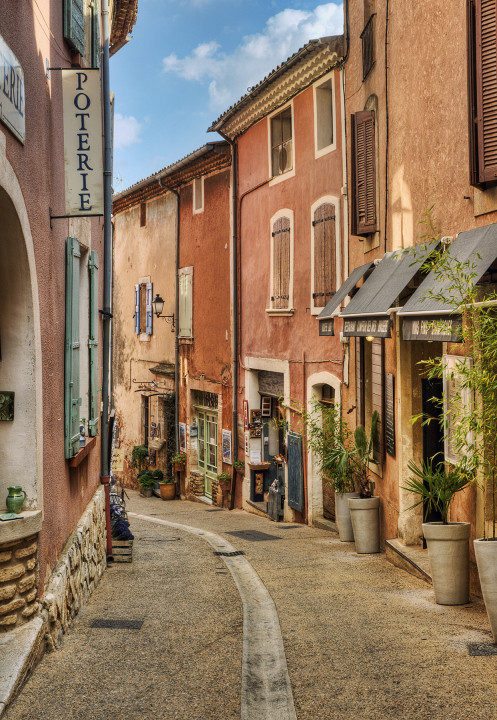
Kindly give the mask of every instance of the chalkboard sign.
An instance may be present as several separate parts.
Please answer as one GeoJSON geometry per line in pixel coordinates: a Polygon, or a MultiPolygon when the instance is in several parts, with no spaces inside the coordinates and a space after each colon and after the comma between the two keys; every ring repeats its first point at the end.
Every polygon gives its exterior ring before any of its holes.
{"type": "Polygon", "coordinates": [[[385,373],[385,430],[386,450],[391,456],[395,456],[395,379],[393,373],[385,373]]]}

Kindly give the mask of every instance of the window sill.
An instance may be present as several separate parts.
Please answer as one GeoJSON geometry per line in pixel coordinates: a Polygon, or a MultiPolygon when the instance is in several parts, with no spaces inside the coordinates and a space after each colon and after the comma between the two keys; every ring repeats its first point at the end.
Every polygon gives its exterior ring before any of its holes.
{"type": "Polygon", "coordinates": [[[179,337],[178,340],[179,345],[192,345],[194,341],[194,339],[185,337],[183,338],[179,337]]]}
{"type": "Polygon", "coordinates": [[[294,167],[286,172],[275,176],[270,179],[269,184],[270,187],[275,185],[290,178],[296,177],[295,176],[295,169],[294,167]]]}
{"type": "MultiPolygon", "coordinates": [[[[43,518],[41,509],[32,511],[21,511],[22,518],[10,521],[0,522],[0,545],[4,543],[15,541],[36,534],[41,530],[43,518]]],[[[1,511],[6,513],[6,510],[1,511]]]]}
{"type": "Polygon", "coordinates": [[[270,316],[274,316],[289,317],[294,315],[295,309],[293,308],[266,308],[265,312],[270,316]]]}
{"type": "Polygon", "coordinates": [[[80,449],[78,453],[69,460],[68,463],[69,467],[74,468],[78,467],[84,459],[89,453],[96,443],[96,437],[91,437],[93,438],[88,438],[86,443],[84,447],[80,449]]]}
{"type": "Polygon", "coordinates": [[[151,340],[151,335],[145,333],[141,333],[139,336],[139,341],[142,342],[150,342],[151,340]]]}

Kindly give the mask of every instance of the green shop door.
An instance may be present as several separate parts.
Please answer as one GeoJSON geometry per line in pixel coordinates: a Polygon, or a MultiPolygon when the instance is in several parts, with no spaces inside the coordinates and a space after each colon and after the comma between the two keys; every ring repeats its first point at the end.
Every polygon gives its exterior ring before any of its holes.
{"type": "Polygon", "coordinates": [[[198,447],[199,467],[204,471],[205,481],[205,496],[212,499],[212,480],[215,479],[218,472],[217,456],[218,450],[218,444],[217,440],[218,432],[218,423],[217,414],[198,411],[198,447]]]}

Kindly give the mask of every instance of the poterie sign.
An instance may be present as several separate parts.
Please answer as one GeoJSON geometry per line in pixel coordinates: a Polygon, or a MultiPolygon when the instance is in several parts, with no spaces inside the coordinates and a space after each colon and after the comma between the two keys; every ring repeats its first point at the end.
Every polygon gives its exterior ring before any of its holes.
{"type": "Polygon", "coordinates": [[[0,119],[23,144],[25,140],[25,96],[24,75],[23,70],[19,62],[1,36],[0,37],[0,119]]]}
{"type": "Polygon", "coordinates": [[[100,75],[99,70],[78,69],[62,70],[64,130],[65,194],[67,215],[72,217],[98,215],[103,215],[103,172],[102,149],[101,96],[100,75]]]}

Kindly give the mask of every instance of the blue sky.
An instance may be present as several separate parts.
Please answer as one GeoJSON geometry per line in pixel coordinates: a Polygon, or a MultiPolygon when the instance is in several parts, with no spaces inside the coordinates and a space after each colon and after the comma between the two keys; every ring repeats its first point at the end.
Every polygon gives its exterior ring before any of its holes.
{"type": "Polygon", "coordinates": [[[306,0],[139,0],[138,17],[132,40],[111,59],[111,88],[115,95],[115,116],[114,191],[118,192],[145,177],[176,161],[210,141],[222,139],[215,133],[205,133],[210,124],[273,69],[311,39],[343,33],[342,4],[306,0]]]}

